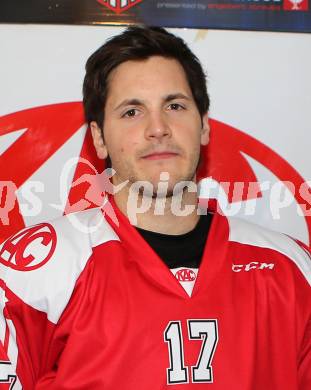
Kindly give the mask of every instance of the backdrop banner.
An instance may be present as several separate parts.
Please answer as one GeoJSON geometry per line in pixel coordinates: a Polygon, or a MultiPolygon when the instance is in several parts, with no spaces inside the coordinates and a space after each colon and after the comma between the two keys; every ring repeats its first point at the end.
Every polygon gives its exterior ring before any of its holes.
{"type": "Polygon", "coordinates": [[[29,2],[22,0],[0,0],[0,22],[36,23],[87,24],[112,24],[143,23],[151,25],[174,27],[253,30],[311,32],[311,21],[310,0],[33,0],[29,2]]]}
{"type": "MultiPolygon", "coordinates": [[[[198,174],[202,204],[211,199],[218,199],[219,211],[227,215],[239,217],[288,234],[310,245],[311,239],[311,155],[310,150],[311,58],[308,54],[311,46],[311,35],[211,30],[177,29],[172,31],[184,39],[200,59],[207,72],[208,88],[211,98],[210,122],[211,134],[209,146],[202,149],[202,163],[198,174]]],[[[80,26],[22,25],[0,25],[0,49],[1,53],[0,76],[1,94],[0,117],[0,242],[23,228],[75,211],[103,205],[107,185],[103,161],[96,158],[89,131],[85,123],[81,101],[84,66],[87,59],[105,40],[121,31],[121,27],[80,26]]],[[[31,256],[21,257],[22,261],[29,261],[31,266],[31,256]]]]}

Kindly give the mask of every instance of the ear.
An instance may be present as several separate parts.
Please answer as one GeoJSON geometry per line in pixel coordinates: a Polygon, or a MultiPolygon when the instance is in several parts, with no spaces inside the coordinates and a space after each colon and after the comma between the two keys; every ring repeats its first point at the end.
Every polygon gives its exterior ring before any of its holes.
{"type": "Polygon", "coordinates": [[[93,141],[93,143],[97,153],[98,158],[101,159],[106,159],[108,155],[107,149],[103,139],[102,132],[102,131],[95,121],[91,121],[90,125],[93,141]]]}
{"type": "Polygon", "coordinates": [[[202,120],[201,138],[201,145],[207,145],[209,141],[209,135],[210,131],[208,114],[207,113],[203,115],[202,120]]]}

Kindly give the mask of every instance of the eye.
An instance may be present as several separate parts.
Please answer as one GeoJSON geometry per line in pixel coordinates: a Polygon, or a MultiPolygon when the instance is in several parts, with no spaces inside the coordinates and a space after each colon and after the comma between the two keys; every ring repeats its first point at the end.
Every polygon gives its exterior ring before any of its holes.
{"type": "Polygon", "coordinates": [[[134,117],[138,114],[138,110],[133,108],[134,109],[130,109],[123,114],[122,117],[126,117],[131,118],[129,117],[134,117]]]}
{"type": "Polygon", "coordinates": [[[178,103],[172,103],[169,105],[169,109],[172,110],[183,110],[184,108],[185,107],[178,103]]]}

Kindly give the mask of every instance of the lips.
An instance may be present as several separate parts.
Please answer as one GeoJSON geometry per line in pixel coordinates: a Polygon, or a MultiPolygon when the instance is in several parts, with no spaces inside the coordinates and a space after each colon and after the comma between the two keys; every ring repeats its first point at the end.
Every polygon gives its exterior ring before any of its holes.
{"type": "Polygon", "coordinates": [[[148,160],[155,160],[168,159],[176,157],[178,154],[174,152],[168,151],[165,151],[161,152],[154,152],[146,155],[142,157],[143,159],[148,160]]]}

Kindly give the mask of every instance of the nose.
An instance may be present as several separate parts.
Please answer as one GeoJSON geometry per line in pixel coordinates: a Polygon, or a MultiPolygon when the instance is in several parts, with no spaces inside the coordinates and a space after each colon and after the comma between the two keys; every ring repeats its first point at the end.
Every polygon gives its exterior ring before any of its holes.
{"type": "Polygon", "coordinates": [[[171,130],[169,126],[167,118],[165,117],[165,113],[161,112],[152,112],[154,113],[150,113],[146,127],[145,132],[145,137],[150,140],[155,139],[159,140],[164,137],[170,137],[171,135],[171,130]]]}

